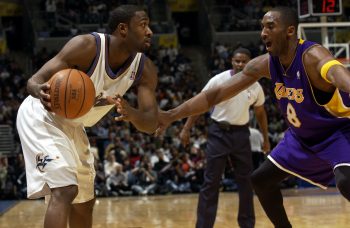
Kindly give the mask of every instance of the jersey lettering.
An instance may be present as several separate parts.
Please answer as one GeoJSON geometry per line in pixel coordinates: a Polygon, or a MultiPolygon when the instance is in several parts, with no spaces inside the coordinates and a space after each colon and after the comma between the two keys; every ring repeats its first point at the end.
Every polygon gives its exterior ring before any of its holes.
{"type": "Polygon", "coordinates": [[[303,93],[303,89],[289,88],[285,87],[283,83],[280,83],[276,82],[274,91],[277,99],[279,100],[282,98],[286,98],[290,100],[294,100],[295,102],[299,103],[303,102],[304,98],[303,93]]]}

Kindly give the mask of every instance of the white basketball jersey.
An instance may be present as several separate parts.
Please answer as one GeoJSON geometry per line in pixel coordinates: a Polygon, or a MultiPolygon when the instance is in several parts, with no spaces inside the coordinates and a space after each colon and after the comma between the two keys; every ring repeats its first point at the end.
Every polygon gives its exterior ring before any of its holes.
{"type": "Polygon", "coordinates": [[[118,94],[123,96],[127,90],[131,87],[135,80],[138,80],[141,75],[145,59],[145,56],[141,53],[136,53],[130,56],[122,66],[121,66],[115,74],[111,69],[108,62],[108,47],[109,39],[107,34],[95,33],[91,34],[95,36],[97,47],[97,53],[94,61],[88,73],[94,85],[96,92],[95,104],[88,113],[81,117],[73,120],[75,122],[83,123],[85,127],[90,127],[97,123],[101,118],[109,112],[114,105],[109,105],[106,99],[107,95],[113,97],[118,94]]]}

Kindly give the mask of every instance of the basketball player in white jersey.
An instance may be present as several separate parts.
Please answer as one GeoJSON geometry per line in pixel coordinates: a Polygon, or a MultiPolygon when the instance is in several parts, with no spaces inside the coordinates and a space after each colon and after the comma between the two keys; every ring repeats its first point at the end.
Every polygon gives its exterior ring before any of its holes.
{"type": "Polygon", "coordinates": [[[95,199],[94,194],[94,182],[95,172],[93,164],[93,156],[89,150],[90,146],[84,127],[93,125],[115,106],[107,101],[107,97],[120,97],[134,84],[138,88],[138,109],[128,106],[128,116],[122,115],[121,119],[129,121],[140,131],[148,133],[154,132],[158,124],[157,120],[158,108],[155,97],[155,90],[157,83],[157,75],[156,68],[152,62],[141,53],[150,47],[152,32],[149,27],[149,18],[143,9],[132,5],[123,5],[112,11],[110,15],[109,26],[110,34],[100,34],[96,33],[76,36],[69,41],[56,56],[50,60],[28,80],[27,88],[30,95],[25,100],[18,111],[17,126],[25,158],[28,198],[36,198],[51,195],[45,217],[44,227],[67,227],[67,223],[73,228],[82,227],[86,228],[92,226],[92,212],[95,199]],[[50,112],[50,96],[48,92],[50,87],[47,82],[56,72],[66,68],[76,68],[87,73],[93,81],[97,94],[95,106],[84,116],[74,120],[65,119],[50,112]]]}

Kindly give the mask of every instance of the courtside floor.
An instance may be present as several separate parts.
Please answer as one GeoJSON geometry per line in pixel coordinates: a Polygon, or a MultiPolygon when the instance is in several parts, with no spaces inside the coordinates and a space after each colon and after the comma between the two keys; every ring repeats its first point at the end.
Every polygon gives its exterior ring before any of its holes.
{"type": "MultiPolygon", "coordinates": [[[[186,195],[174,195],[139,197],[130,197],[98,198],[95,206],[93,227],[98,228],[104,228],[106,227],[115,228],[195,228],[196,209],[198,194],[188,194],[186,195]]],[[[299,228],[343,228],[350,227],[350,204],[333,188],[326,190],[311,188],[290,190],[283,190],[285,207],[294,227],[299,228]]],[[[22,227],[42,227],[45,210],[46,206],[43,200],[23,200],[4,213],[0,218],[0,228],[6,228],[13,227],[17,228],[22,227]]],[[[238,206],[238,195],[235,193],[221,193],[216,224],[215,228],[238,228],[236,220],[236,214],[238,206]]],[[[273,227],[264,213],[256,197],[255,196],[256,228],[271,228],[273,227]]]]}

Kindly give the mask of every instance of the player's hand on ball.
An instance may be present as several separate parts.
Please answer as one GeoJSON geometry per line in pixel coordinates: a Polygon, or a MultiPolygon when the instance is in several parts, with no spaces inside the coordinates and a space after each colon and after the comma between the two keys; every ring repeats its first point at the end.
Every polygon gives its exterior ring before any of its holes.
{"type": "Polygon", "coordinates": [[[40,84],[38,87],[39,93],[38,91],[39,97],[37,98],[39,98],[41,102],[44,106],[46,110],[51,111],[51,104],[50,89],[50,85],[47,81],[46,83],[40,84]]]}

